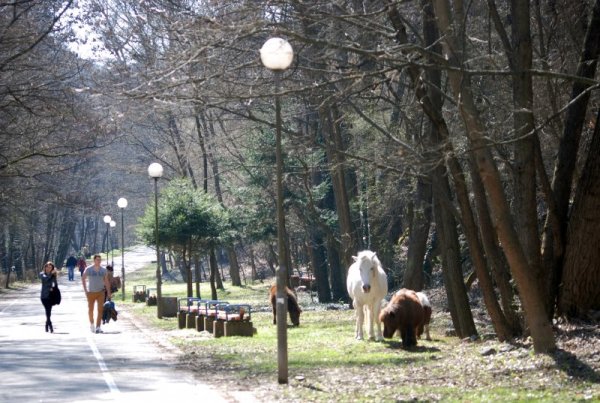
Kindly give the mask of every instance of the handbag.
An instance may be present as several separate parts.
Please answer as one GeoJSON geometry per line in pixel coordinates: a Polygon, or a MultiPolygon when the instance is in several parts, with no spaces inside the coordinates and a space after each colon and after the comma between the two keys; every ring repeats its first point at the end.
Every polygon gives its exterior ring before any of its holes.
{"type": "Polygon", "coordinates": [[[50,298],[51,305],[59,305],[61,301],[61,293],[59,287],[58,289],[58,285],[56,285],[51,291],[49,296],[50,298]]]}

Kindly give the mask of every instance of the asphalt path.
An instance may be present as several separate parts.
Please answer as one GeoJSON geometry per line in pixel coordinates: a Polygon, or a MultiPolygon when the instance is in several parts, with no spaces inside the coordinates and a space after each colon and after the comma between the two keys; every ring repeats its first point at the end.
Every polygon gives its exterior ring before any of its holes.
{"type": "MultiPolygon", "coordinates": [[[[9,291],[0,295],[0,402],[96,402],[100,401],[137,402],[226,402],[253,401],[250,395],[232,396],[200,382],[191,373],[176,367],[175,360],[177,352],[160,345],[147,330],[141,329],[126,312],[120,313],[117,321],[103,325],[103,334],[95,334],[90,331],[87,315],[87,305],[78,272],[75,281],[69,282],[65,272],[58,278],[62,297],[61,304],[53,308],[52,317],[54,333],[44,332],[45,319],[44,310],[40,300],[40,288],[39,283],[23,289],[9,291]]],[[[134,253],[138,254],[139,265],[152,254],[142,250],[136,250],[130,255],[126,254],[126,268],[130,271],[135,270],[134,253]]],[[[115,302],[118,308],[121,294],[116,294],[115,302]]],[[[115,265],[115,272],[120,274],[120,265],[115,265]]]]}

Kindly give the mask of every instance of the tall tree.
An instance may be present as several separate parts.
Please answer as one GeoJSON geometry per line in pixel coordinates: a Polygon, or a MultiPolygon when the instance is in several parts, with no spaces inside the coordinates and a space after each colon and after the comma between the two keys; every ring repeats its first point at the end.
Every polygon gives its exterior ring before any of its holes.
{"type": "Polygon", "coordinates": [[[559,313],[569,317],[586,317],[590,310],[600,310],[600,271],[597,264],[600,260],[600,251],[598,247],[600,240],[600,232],[597,225],[600,220],[600,170],[600,109],[594,122],[595,128],[583,172],[579,181],[574,199],[567,235],[566,251],[564,263],[564,269],[559,296],[559,313]]]}

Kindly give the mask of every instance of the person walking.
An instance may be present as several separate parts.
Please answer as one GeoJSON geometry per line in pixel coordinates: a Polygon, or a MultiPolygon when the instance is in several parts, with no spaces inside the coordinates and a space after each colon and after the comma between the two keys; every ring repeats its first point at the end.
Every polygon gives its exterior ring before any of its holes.
{"type": "Polygon", "coordinates": [[[108,272],[105,267],[101,266],[101,256],[97,254],[93,258],[93,265],[86,268],[82,276],[82,280],[83,288],[87,298],[88,304],[88,313],[91,331],[94,333],[102,333],[101,326],[100,328],[103,312],[103,305],[105,301],[105,288],[107,291],[107,298],[111,298],[111,290],[108,278],[108,272]],[[97,305],[97,316],[94,322],[94,305],[97,305]]]}
{"type": "Polygon", "coordinates": [[[75,267],[77,264],[77,259],[71,254],[66,261],[66,265],[68,272],[68,281],[74,281],[74,273],[75,267]]]}
{"type": "Polygon", "coordinates": [[[57,286],[57,270],[52,262],[48,261],[43,267],[43,271],[39,273],[39,277],[42,282],[41,291],[41,301],[45,309],[46,321],[45,327],[45,331],[53,333],[53,328],[51,320],[52,302],[50,294],[53,289],[57,286]]]}
{"type": "Polygon", "coordinates": [[[87,266],[87,263],[83,254],[78,258],[77,265],[80,272],[80,275],[83,276],[83,272],[84,272],[87,266]]]}

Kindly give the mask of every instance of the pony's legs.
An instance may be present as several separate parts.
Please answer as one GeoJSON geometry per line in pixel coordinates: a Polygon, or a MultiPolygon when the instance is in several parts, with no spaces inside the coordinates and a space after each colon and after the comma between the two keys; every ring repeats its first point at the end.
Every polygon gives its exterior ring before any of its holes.
{"type": "Polygon", "coordinates": [[[354,303],[354,307],[356,311],[356,323],[355,336],[357,340],[362,340],[363,338],[363,332],[364,310],[364,306],[362,305],[358,305],[355,300],[354,303]]]}
{"type": "Polygon", "coordinates": [[[368,323],[369,328],[368,329],[369,340],[373,340],[375,339],[374,328],[374,317],[373,306],[368,304],[366,305],[365,306],[365,312],[368,323]]]}
{"type": "Polygon", "coordinates": [[[426,336],[426,340],[430,341],[431,340],[432,340],[430,336],[429,328],[429,324],[428,324],[424,325],[424,327],[426,336]]]}
{"type": "Polygon", "coordinates": [[[379,317],[381,309],[381,303],[377,303],[375,304],[374,305],[374,310],[373,314],[374,318],[373,317],[373,322],[375,322],[376,327],[375,340],[378,341],[382,341],[383,339],[381,327],[381,323],[379,319],[379,317]]]}

